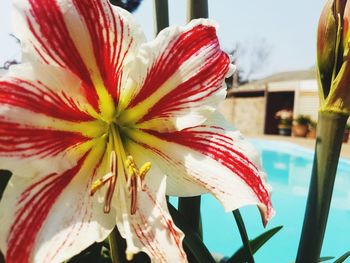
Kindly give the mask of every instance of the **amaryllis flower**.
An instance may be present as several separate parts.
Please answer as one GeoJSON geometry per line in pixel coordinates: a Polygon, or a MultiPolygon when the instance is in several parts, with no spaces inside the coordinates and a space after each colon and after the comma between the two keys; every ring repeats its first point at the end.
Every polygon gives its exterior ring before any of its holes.
{"type": "Polygon", "coordinates": [[[183,234],[174,224],[167,210],[165,195],[188,196],[211,192],[229,211],[248,204],[258,204],[265,223],[273,214],[267,185],[256,153],[237,132],[224,130],[227,126],[215,111],[218,102],[225,97],[224,77],[231,73],[229,57],[220,49],[214,23],[207,20],[196,20],[184,27],[173,27],[163,30],[154,41],[145,44],[143,35],[128,12],[110,6],[107,0],[15,0],[14,20],[17,36],[22,40],[24,64],[12,68],[7,77],[0,81],[0,169],[10,169],[14,174],[5,191],[0,206],[0,245],[8,263],[29,262],[60,262],[78,253],[94,242],[104,240],[116,225],[127,242],[127,255],[129,259],[140,251],[146,252],[154,262],[186,262],[186,256],[182,248],[183,234]]]}

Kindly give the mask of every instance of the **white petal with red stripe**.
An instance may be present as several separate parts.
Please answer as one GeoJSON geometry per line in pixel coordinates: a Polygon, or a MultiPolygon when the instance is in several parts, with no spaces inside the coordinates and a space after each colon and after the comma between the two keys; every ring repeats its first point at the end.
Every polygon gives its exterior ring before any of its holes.
{"type": "Polygon", "coordinates": [[[167,132],[162,133],[150,130],[138,131],[128,130],[127,134],[134,140],[140,144],[145,148],[154,152],[157,157],[159,165],[165,172],[169,178],[168,182],[171,195],[181,196],[194,195],[183,187],[178,177],[182,177],[191,182],[198,184],[200,190],[205,190],[212,193],[223,205],[226,211],[234,210],[242,206],[257,204],[260,210],[264,224],[273,216],[274,212],[270,198],[270,187],[266,182],[266,174],[262,171],[259,158],[257,153],[251,145],[243,138],[239,131],[225,131],[218,122],[215,126],[211,125],[202,125],[185,129],[181,131],[167,132]]]}
{"type": "Polygon", "coordinates": [[[173,27],[163,30],[153,42],[141,45],[140,50],[132,63],[126,65],[126,69],[130,71],[129,75],[131,79],[128,86],[123,95],[126,98],[121,108],[125,108],[118,119],[123,123],[137,123],[139,127],[158,130],[163,129],[168,130],[184,128],[194,124],[201,124],[215,110],[217,102],[224,99],[226,92],[224,81],[225,77],[232,72],[228,55],[221,50],[216,34],[216,28],[213,22],[203,19],[193,21],[185,27],[173,27]]]}
{"type": "Polygon", "coordinates": [[[117,208],[117,226],[122,235],[127,241],[127,255],[131,255],[143,251],[148,254],[152,262],[187,262],[186,255],[182,247],[182,243],[184,235],[174,224],[168,210],[165,196],[166,186],[166,178],[163,173],[146,153],[143,148],[131,142],[128,142],[126,149],[134,158],[136,163],[141,164],[148,162],[152,162],[152,169],[146,174],[143,190],[139,189],[136,202],[136,214],[130,214],[131,196],[126,188],[120,188],[118,192],[119,200],[116,200],[117,208]]]}
{"type": "Polygon", "coordinates": [[[90,142],[91,138],[104,132],[104,125],[93,119],[86,101],[80,92],[80,80],[56,67],[46,66],[44,72],[42,68],[33,68],[28,65],[22,65],[13,69],[7,77],[0,80],[0,169],[9,169],[18,175],[31,174],[27,169],[31,167],[37,171],[61,171],[61,169],[51,164],[57,164],[65,169],[66,165],[63,161],[66,155],[68,165],[75,162],[76,158],[68,154],[68,150],[90,142]]]}
{"type": "Polygon", "coordinates": [[[113,106],[113,99],[117,100],[119,96],[123,74],[123,65],[132,51],[144,40],[144,36],[132,17],[125,11],[118,8],[112,8],[108,0],[95,1],[91,0],[84,1],[76,0],[14,0],[15,7],[14,22],[17,36],[21,39],[24,44],[26,55],[36,53],[36,58],[28,57],[31,61],[38,59],[45,63],[58,65],[72,72],[82,80],[84,92],[92,106],[97,110],[105,111],[107,115],[113,106]]]}
{"type": "Polygon", "coordinates": [[[0,248],[4,252],[7,263],[46,262],[61,262],[78,253],[94,242],[104,240],[115,225],[115,209],[108,214],[103,213],[104,204],[98,198],[90,196],[92,178],[106,145],[102,144],[90,152],[81,157],[78,163],[61,173],[53,173],[28,179],[16,176],[11,179],[0,204],[0,219],[1,223],[0,234],[0,248]]]}

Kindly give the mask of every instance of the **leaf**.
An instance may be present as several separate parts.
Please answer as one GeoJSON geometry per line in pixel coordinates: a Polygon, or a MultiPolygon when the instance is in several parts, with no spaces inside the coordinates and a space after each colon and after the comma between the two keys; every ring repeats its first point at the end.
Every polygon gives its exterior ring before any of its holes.
{"type": "Polygon", "coordinates": [[[333,257],[323,257],[319,258],[318,262],[322,262],[327,261],[335,258],[333,257]]]}
{"type": "MultiPolygon", "coordinates": [[[[250,241],[250,246],[253,254],[254,254],[271,238],[279,231],[281,230],[283,226],[278,226],[276,227],[271,229],[265,232],[254,239],[250,241]]],[[[245,262],[245,251],[243,247],[242,247],[226,262],[228,263],[232,263],[245,262]]]]}
{"type": "Polygon", "coordinates": [[[0,168],[0,200],[1,200],[3,193],[7,185],[9,180],[12,175],[12,173],[10,171],[6,170],[1,170],[0,168]]]}
{"type": "Polygon", "coordinates": [[[201,263],[216,263],[213,257],[196,232],[189,227],[185,220],[177,210],[168,202],[168,208],[176,226],[177,226],[184,232],[185,236],[183,243],[184,243],[184,247],[190,255],[196,262],[201,263]]]}
{"type": "Polygon", "coordinates": [[[202,231],[201,218],[200,210],[201,202],[201,196],[194,196],[192,197],[180,197],[178,203],[178,211],[186,221],[188,225],[189,226],[198,233],[199,237],[203,239],[202,231]]]}
{"type": "Polygon", "coordinates": [[[93,244],[84,250],[67,261],[67,263],[87,263],[89,262],[100,263],[102,259],[101,252],[102,247],[102,243],[95,243],[93,244]]]}
{"type": "Polygon", "coordinates": [[[349,256],[350,258],[350,251],[349,251],[344,254],[333,263],[340,263],[345,262],[345,261],[349,256]]]}

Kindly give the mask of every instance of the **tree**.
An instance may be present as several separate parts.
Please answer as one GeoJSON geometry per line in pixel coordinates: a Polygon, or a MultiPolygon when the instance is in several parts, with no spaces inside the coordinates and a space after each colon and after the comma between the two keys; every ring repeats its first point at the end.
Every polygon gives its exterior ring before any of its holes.
{"type": "MultiPolygon", "coordinates": [[[[12,60],[8,60],[4,62],[3,66],[0,67],[0,69],[6,69],[6,70],[10,68],[11,65],[19,64],[20,62],[15,59],[10,59],[12,60]]],[[[17,44],[20,44],[20,40],[15,36],[13,34],[9,34],[10,37],[14,38],[17,44]]]]}
{"type": "Polygon", "coordinates": [[[227,52],[231,57],[232,62],[237,68],[232,80],[233,86],[237,85],[241,85],[246,83],[250,81],[255,77],[253,76],[259,73],[259,72],[267,62],[270,55],[271,47],[265,39],[261,38],[253,41],[247,41],[243,43],[238,42],[235,47],[228,51],[227,52]]]}

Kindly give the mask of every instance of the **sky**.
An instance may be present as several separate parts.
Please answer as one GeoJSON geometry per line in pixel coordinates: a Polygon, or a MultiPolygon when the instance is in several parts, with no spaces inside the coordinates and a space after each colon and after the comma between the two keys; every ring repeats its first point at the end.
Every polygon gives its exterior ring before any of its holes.
{"type": "MultiPolygon", "coordinates": [[[[279,72],[296,70],[309,69],[315,64],[316,31],[318,19],[324,0],[209,0],[209,17],[219,24],[218,35],[223,50],[230,51],[238,45],[239,49],[237,61],[241,67],[247,71],[251,68],[255,69],[255,73],[250,77],[258,78],[279,72]],[[267,54],[266,59],[262,61],[257,60],[256,50],[260,49],[267,54]]],[[[0,0],[0,66],[7,60],[20,57],[20,48],[14,39],[8,35],[12,32],[11,23],[11,0],[0,0]]],[[[149,41],[154,38],[154,7],[153,0],[143,0],[142,4],[135,13],[136,19],[140,23],[149,41]]],[[[170,25],[185,25],[187,16],[186,10],[188,0],[169,0],[170,25]]]]}

